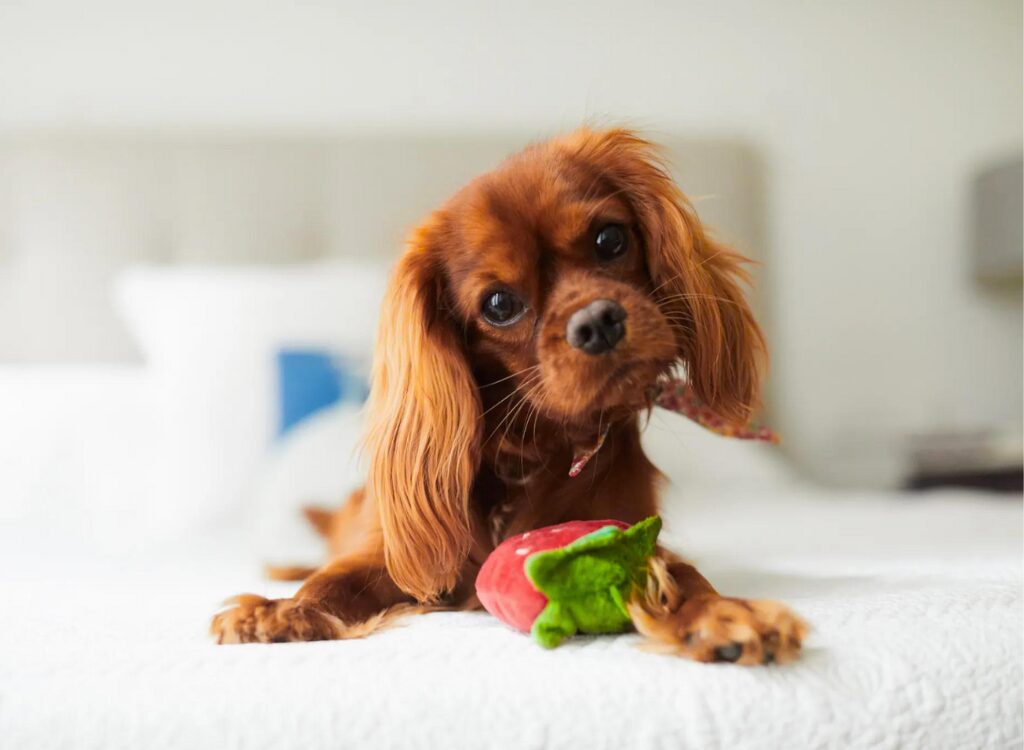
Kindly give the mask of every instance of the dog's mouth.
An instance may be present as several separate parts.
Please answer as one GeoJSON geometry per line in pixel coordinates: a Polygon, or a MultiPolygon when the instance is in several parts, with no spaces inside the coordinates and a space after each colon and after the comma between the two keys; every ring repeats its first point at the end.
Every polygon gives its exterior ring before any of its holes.
{"type": "Polygon", "coordinates": [[[543,387],[537,398],[538,405],[549,418],[563,425],[572,435],[585,437],[594,435],[602,429],[602,425],[630,418],[636,413],[651,408],[656,380],[671,373],[675,362],[636,358],[624,358],[617,362],[595,363],[589,367],[553,369],[543,378],[543,387]]]}
{"type": "Polygon", "coordinates": [[[615,394],[613,403],[603,404],[592,412],[588,421],[594,426],[584,432],[585,436],[575,441],[573,459],[568,472],[569,477],[577,477],[603,446],[611,427],[618,421],[632,417],[636,412],[652,408],[660,391],[659,378],[665,376],[660,372],[667,368],[650,362],[634,361],[618,365],[609,375],[599,391],[603,401],[610,392],[615,394]]]}
{"type": "Polygon", "coordinates": [[[617,364],[595,389],[589,413],[612,412],[636,412],[650,407],[656,390],[656,384],[659,379],[668,376],[672,369],[674,362],[645,359],[634,359],[617,364]]]}

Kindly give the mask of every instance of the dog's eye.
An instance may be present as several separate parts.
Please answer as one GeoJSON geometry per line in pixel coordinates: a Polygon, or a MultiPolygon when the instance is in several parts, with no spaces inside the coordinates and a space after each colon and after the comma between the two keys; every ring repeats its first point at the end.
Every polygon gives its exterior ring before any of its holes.
{"type": "Polygon", "coordinates": [[[596,252],[599,259],[603,261],[611,260],[623,254],[626,249],[626,234],[624,228],[617,224],[609,224],[599,229],[595,237],[596,252]]]}
{"type": "Polygon", "coordinates": [[[511,292],[501,290],[490,293],[484,297],[482,304],[482,314],[487,322],[496,326],[507,326],[517,321],[525,311],[525,307],[522,301],[511,292]]]}

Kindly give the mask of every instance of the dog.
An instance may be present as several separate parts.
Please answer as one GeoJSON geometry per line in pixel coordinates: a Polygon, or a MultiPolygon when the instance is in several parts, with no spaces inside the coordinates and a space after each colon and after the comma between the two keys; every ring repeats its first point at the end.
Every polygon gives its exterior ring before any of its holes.
{"type": "MultiPolygon", "coordinates": [[[[644,455],[640,440],[642,417],[651,407],[651,386],[657,379],[682,370],[691,388],[722,420],[743,425],[757,408],[765,353],[764,339],[744,296],[746,259],[713,240],[665,169],[655,146],[627,129],[585,129],[527,148],[465,186],[413,231],[386,293],[368,404],[368,481],[335,513],[312,510],[307,515],[329,540],[330,560],[318,570],[278,569],[277,578],[306,578],[294,598],[271,600],[249,594],[233,598],[213,619],[210,630],[219,643],[308,641],[362,637],[404,613],[445,608],[477,609],[473,580],[491,549],[508,536],[564,521],[614,518],[631,524],[656,513],[660,474],[644,455]],[[566,474],[575,455],[604,440],[578,478],[566,474]]],[[[758,665],[797,658],[808,626],[783,604],[723,597],[694,567],[660,547],[647,593],[631,607],[637,628],[655,649],[698,660],[758,665]]]]}

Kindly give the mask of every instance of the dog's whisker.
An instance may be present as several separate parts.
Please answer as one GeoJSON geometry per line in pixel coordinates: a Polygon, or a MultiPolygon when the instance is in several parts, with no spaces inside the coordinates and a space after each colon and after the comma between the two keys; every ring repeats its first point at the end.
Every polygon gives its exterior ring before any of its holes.
{"type": "Polygon", "coordinates": [[[508,422],[505,430],[499,442],[499,445],[508,440],[508,434],[514,426],[516,418],[529,403],[530,390],[519,400],[514,411],[511,411],[504,422],[508,422]]]}
{"type": "MultiPolygon", "coordinates": [[[[522,393],[520,399],[508,411],[503,417],[497,426],[484,442],[488,442],[514,415],[528,397],[530,390],[542,380],[542,373],[538,372],[529,379],[514,390],[509,396],[516,395],[525,387],[526,391],[522,393]]],[[[505,440],[505,435],[503,435],[501,440],[505,440]]],[[[510,397],[505,397],[502,401],[506,400],[510,397]]],[[[495,407],[492,407],[489,411],[495,407]]]]}
{"type": "MultiPolygon", "coordinates": [[[[485,416],[513,396],[523,388],[529,385],[534,377],[541,377],[540,371],[533,373],[522,383],[518,385],[508,394],[484,411],[482,412],[481,417],[485,416]]],[[[539,370],[539,365],[537,367],[539,370]]]]}
{"type": "Polygon", "coordinates": [[[653,296],[655,294],[661,289],[667,285],[680,278],[682,274],[676,274],[669,277],[657,286],[650,290],[648,294],[653,296]]]}
{"type": "MultiPolygon", "coordinates": [[[[513,404],[484,441],[484,443],[489,442],[507,423],[511,428],[511,421],[516,413],[526,401],[528,394],[520,394],[519,399],[513,404]]],[[[501,440],[505,440],[505,435],[503,435],[501,440]]],[[[508,430],[506,428],[506,435],[508,430]]]]}
{"type": "Polygon", "coordinates": [[[524,460],[526,436],[528,432],[531,418],[534,418],[534,448],[536,451],[536,425],[539,418],[539,407],[537,401],[536,396],[542,393],[542,387],[533,390],[529,395],[530,407],[523,427],[522,438],[520,442],[520,472],[521,478],[525,478],[525,473],[524,460]]]}
{"type": "Polygon", "coordinates": [[[536,364],[513,373],[489,383],[484,384],[477,386],[481,389],[487,388],[495,385],[540,368],[541,364],[536,364]]]}
{"type": "Polygon", "coordinates": [[[741,303],[736,300],[714,295],[690,293],[678,294],[665,297],[661,297],[658,301],[663,303],[682,300],[695,299],[704,299],[722,302],[742,307],[741,303]]]}
{"type": "Polygon", "coordinates": [[[696,335],[696,329],[692,325],[688,325],[691,321],[679,319],[668,319],[668,325],[674,330],[684,332],[691,335],[696,335]]]}
{"type": "Polygon", "coordinates": [[[724,250],[718,250],[704,259],[700,263],[696,264],[700,267],[713,260],[723,254],[724,250]]]}
{"type": "Polygon", "coordinates": [[[526,396],[520,394],[520,398],[510,406],[508,411],[504,414],[499,422],[483,441],[483,444],[487,444],[502,428],[515,410],[526,396]]]}

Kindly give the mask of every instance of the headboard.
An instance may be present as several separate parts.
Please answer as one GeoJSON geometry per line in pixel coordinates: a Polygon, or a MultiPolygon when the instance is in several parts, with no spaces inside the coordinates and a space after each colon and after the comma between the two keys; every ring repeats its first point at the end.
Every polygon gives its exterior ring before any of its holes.
{"type": "MultiPolygon", "coordinates": [[[[292,263],[332,256],[377,257],[388,263],[400,250],[404,232],[463,183],[543,134],[306,134],[102,133],[0,135],[0,362],[131,361],[139,357],[110,304],[110,283],[120,269],[130,264],[213,264],[292,263]]],[[[665,149],[681,187],[691,196],[702,219],[723,238],[751,257],[763,259],[765,250],[760,165],[755,153],[742,143],[651,134],[665,149]]]]}

